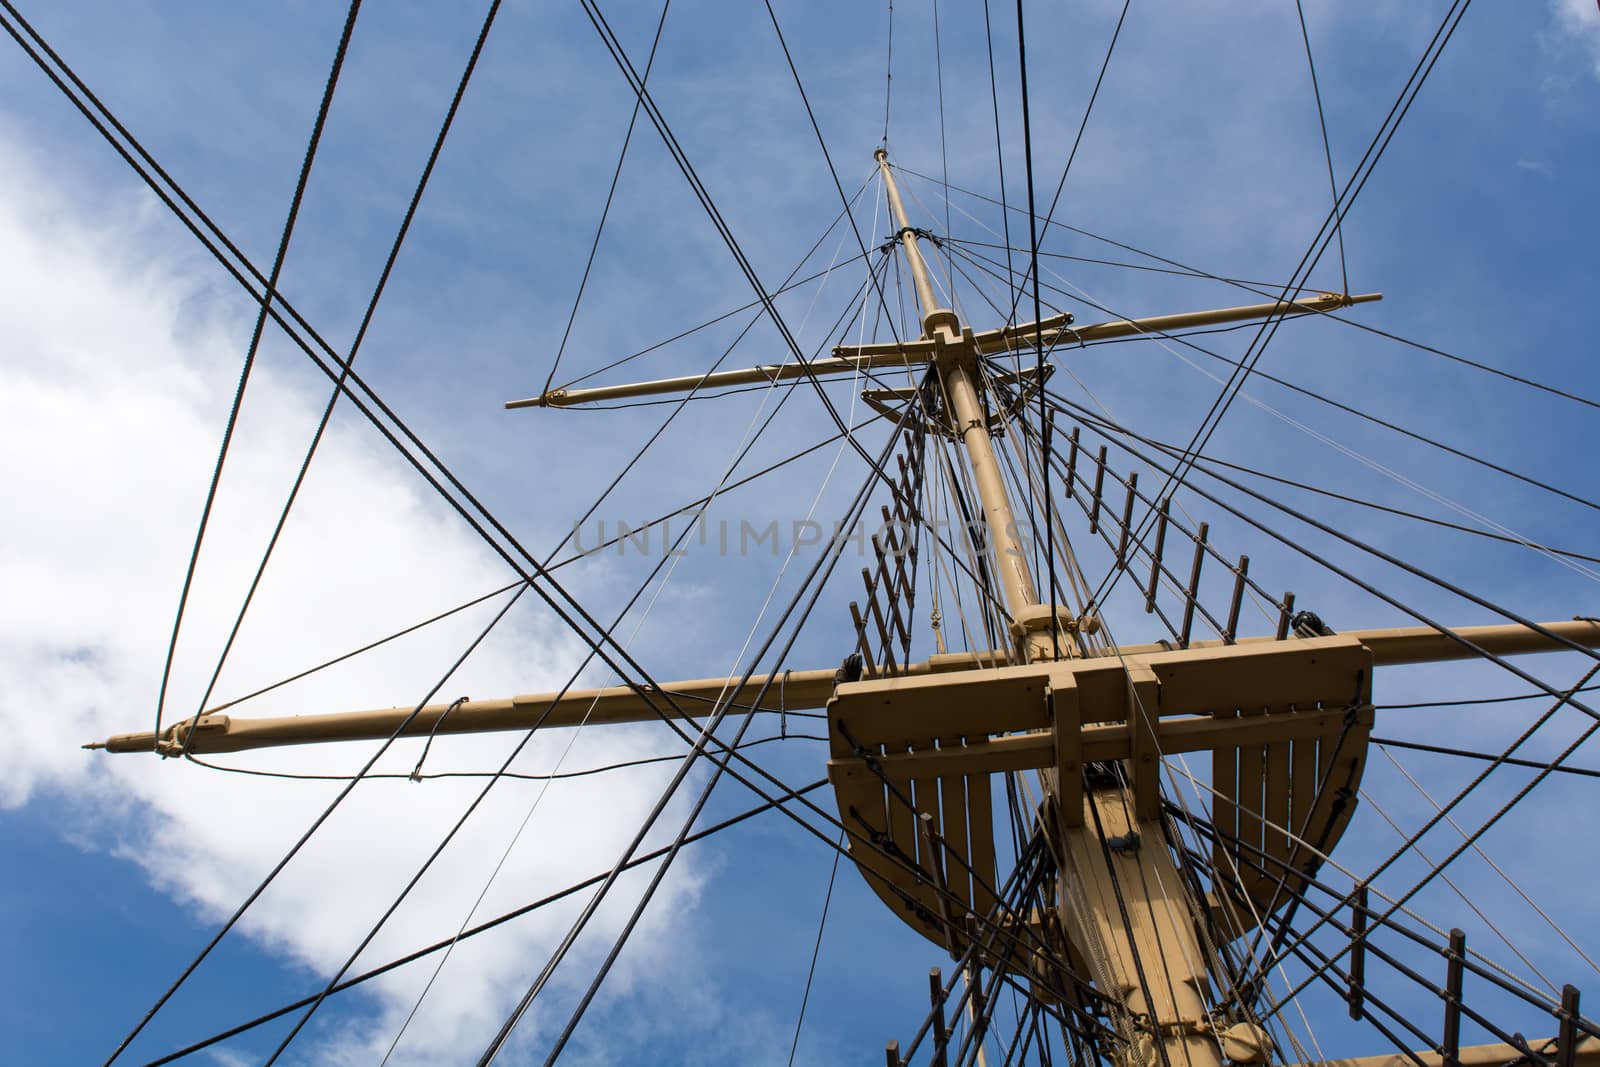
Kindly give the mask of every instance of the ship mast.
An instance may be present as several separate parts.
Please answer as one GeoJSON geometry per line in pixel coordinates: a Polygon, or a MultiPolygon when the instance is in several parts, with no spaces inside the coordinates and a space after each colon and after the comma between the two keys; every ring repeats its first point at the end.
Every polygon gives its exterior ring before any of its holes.
{"type": "MultiPolygon", "coordinates": [[[[1153,747],[1144,766],[1124,768],[1121,781],[1102,777],[1092,787],[1079,787],[1082,761],[1066,759],[1051,776],[1059,824],[1060,920],[1100,989],[1152,1044],[1134,1050],[1131,1062],[1162,1063],[1170,1067],[1221,1067],[1220,1042],[1213,1037],[1205,994],[1209,984],[1208,957],[1195,934],[1199,907],[1164,842],[1157,789],[1127,790],[1122,783],[1158,774],[1153,747]]],[[[1060,630],[1056,605],[1044,609],[1028,565],[1015,515],[995,453],[994,441],[974,383],[978,368],[974,336],[953,310],[938,305],[916,230],[910,225],[885,148],[874,152],[898,230],[897,238],[914,283],[925,339],[932,341],[953,431],[960,435],[995,551],[997,577],[1021,655],[1029,662],[1051,659],[1072,647],[1060,630]]],[[[1152,720],[1140,697],[1138,674],[1129,670],[1130,714],[1152,720]]],[[[1057,714],[1069,714],[1065,701],[1057,703],[1057,714]]]]}
{"type": "MultiPolygon", "coordinates": [[[[688,720],[728,711],[779,712],[765,697],[776,685],[786,710],[827,708],[828,776],[851,856],[867,883],[903,921],[960,957],[971,991],[983,967],[1032,980],[1041,1000],[1091,985],[1118,1031],[1099,1052],[1120,1067],[1221,1067],[1224,1061],[1259,1064],[1274,1055],[1263,1030],[1214,1010],[1227,981],[1206,919],[1234,908],[1231,937],[1242,936],[1241,907],[1262,923],[1297,879],[1309,880],[1348,824],[1373,719],[1373,667],[1600,646],[1600,623],[1585,619],[1556,623],[1288,633],[1289,597],[1275,637],[1238,637],[1230,621],[1220,640],[1167,643],[1102,648],[1080,641],[1099,621],[1039,593],[980,389],[984,356],[1057,344],[1330,311],[1381,297],[1330,293],[1259,304],[1075,326],[1071,314],[975,332],[937,299],[918,231],[910,224],[886,149],[874,154],[897,229],[895,238],[913,281],[923,331],[917,340],[837,346],[830,358],[626,384],[552,390],[506,407],[549,407],[922,365],[938,380],[938,407],[919,389],[887,391],[934,424],[919,426],[959,441],[983,514],[973,538],[1009,630],[1007,647],[938,653],[922,663],[865,661],[862,677],[826,669],[577,690],[401,709],[243,719],[217,707],[158,731],[120,735],[84,747],[185,756],[308,743],[660,720],[663,703],[688,720]],[[1043,915],[1014,912],[997,894],[991,779],[1036,770],[1044,798],[1035,812],[1056,894],[1043,915]],[[1166,828],[1160,774],[1166,755],[1208,753],[1212,763],[1211,835],[1215,857],[1205,898],[1178,863],[1166,828]],[[1025,944],[1026,960],[980,947],[979,928],[1025,944]]],[[[1506,1046],[1452,1047],[1444,1062],[1504,1062],[1506,1046]]],[[[1568,1063],[1597,1067],[1600,1051],[1561,1037],[1568,1063]]],[[[1199,535],[1187,603],[1194,604],[1204,534],[1199,535]]],[[[1011,378],[1024,393],[1045,384],[1020,372],[1011,378]]],[[[983,1026],[970,995],[966,1005],[980,1044],[983,1026]]]]}
{"type": "MultiPolygon", "coordinates": [[[[1008,494],[975,383],[978,370],[975,339],[971,331],[963,327],[956,312],[938,303],[921,249],[918,232],[910,225],[885,148],[878,148],[875,154],[889,204],[898,228],[896,236],[913,281],[923,329],[923,340],[933,343],[935,363],[953,430],[960,437],[980,500],[988,536],[995,545],[994,556],[1003,603],[1014,625],[1032,617],[1041,600],[1029,569],[1020,530],[1008,494]]],[[[1029,659],[1041,658],[1060,644],[1048,637],[1032,640],[1026,653],[1029,659]]]]}

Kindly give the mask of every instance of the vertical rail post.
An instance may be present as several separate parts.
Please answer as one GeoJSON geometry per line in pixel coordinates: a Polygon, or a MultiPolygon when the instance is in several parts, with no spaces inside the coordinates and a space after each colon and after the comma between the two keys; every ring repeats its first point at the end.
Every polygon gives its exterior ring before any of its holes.
{"type": "Polygon", "coordinates": [[[1249,568],[1249,556],[1242,555],[1235,570],[1235,580],[1226,627],[1223,637],[1226,644],[1235,644],[1238,621],[1249,568]]]}
{"type": "Polygon", "coordinates": [[[1200,522],[1195,538],[1195,547],[1189,583],[1187,591],[1179,641],[1180,647],[1188,647],[1190,638],[1206,544],[1209,528],[1208,523],[1200,522]]]}
{"type": "Polygon", "coordinates": [[[1280,608],[1280,614],[1276,634],[1276,640],[1283,640],[1287,638],[1292,616],[1294,612],[1295,596],[1293,592],[1286,592],[1280,608]]]}
{"type": "Polygon", "coordinates": [[[856,631],[858,648],[862,658],[863,675],[869,679],[876,677],[879,673],[871,647],[867,629],[867,622],[856,601],[850,601],[849,608],[856,631]]]}
{"type": "Polygon", "coordinates": [[[1069,498],[1075,495],[1076,489],[1076,467],[1080,444],[1080,427],[1074,426],[1069,437],[1069,447],[1067,459],[1065,480],[1069,498]]]}
{"type": "Polygon", "coordinates": [[[1101,445],[1098,451],[1096,461],[1096,467],[1092,491],[1091,509],[1089,516],[1089,535],[1095,535],[1099,529],[1099,520],[1102,504],[1102,495],[1108,449],[1107,445],[1101,445]]]}
{"type": "Polygon", "coordinates": [[[905,1061],[900,1056],[900,1048],[898,1040],[892,1040],[887,1043],[885,1051],[885,1059],[886,1067],[906,1067],[905,1061]]]}
{"type": "Polygon", "coordinates": [[[970,1037],[975,1047],[974,1063],[982,1065],[984,1061],[984,1046],[989,1022],[987,1008],[987,999],[982,987],[982,969],[969,960],[966,979],[970,986],[971,995],[968,999],[970,1037]]]}
{"type": "Polygon", "coordinates": [[[1579,990],[1572,985],[1568,984],[1563,987],[1561,1007],[1558,1013],[1558,1034],[1556,1054],[1556,1067],[1574,1067],[1579,1039],[1576,1023],[1579,1016],[1579,990]]]}
{"type": "Polygon", "coordinates": [[[1138,476],[1137,472],[1131,472],[1128,477],[1126,484],[1127,492],[1120,524],[1120,533],[1116,556],[1118,563],[1124,564],[1131,533],[1131,521],[1137,493],[1138,476]]]}
{"type": "Polygon", "coordinates": [[[1459,1067],[1461,1010],[1464,973],[1465,937],[1461,929],[1452,929],[1449,936],[1445,998],[1444,1037],[1440,1050],[1443,1067],[1459,1067]]]}
{"type": "Polygon", "coordinates": [[[1147,614],[1154,613],[1162,565],[1162,560],[1169,516],[1171,497],[1163,497],[1159,505],[1152,557],[1151,577],[1146,594],[1145,610],[1147,614]]]}
{"type": "Polygon", "coordinates": [[[1351,1019],[1359,1020],[1363,1017],[1366,944],[1366,934],[1368,918],[1368,886],[1364,881],[1356,885],[1352,895],[1352,919],[1351,924],[1352,936],[1350,966],[1350,983],[1347,995],[1348,1011],[1351,1019]]]}
{"type": "Polygon", "coordinates": [[[941,968],[933,966],[929,973],[929,992],[933,1013],[933,1054],[929,1067],[947,1067],[947,1050],[949,1039],[949,1032],[945,1014],[946,1000],[943,988],[941,968]]]}

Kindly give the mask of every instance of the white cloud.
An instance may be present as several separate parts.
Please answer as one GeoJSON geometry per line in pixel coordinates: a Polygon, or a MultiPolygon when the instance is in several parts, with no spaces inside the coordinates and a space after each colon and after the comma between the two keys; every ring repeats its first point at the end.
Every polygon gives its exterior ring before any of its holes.
{"type": "Polygon", "coordinates": [[[1572,39],[1588,52],[1595,76],[1600,77],[1600,6],[1590,0],[1551,0],[1551,9],[1559,30],[1572,39]]]}
{"type": "MultiPolygon", "coordinates": [[[[81,742],[150,725],[171,613],[249,324],[248,309],[216,292],[146,199],[68,197],[0,131],[0,292],[0,464],[10,505],[0,536],[0,714],[11,740],[0,749],[0,808],[59,800],[81,844],[127,857],[206,928],[230,912],[336,793],[338,785],[234,776],[150,758],[80,751],[81,742]]],[[[333,425],[217,694],[228,698],[507,581],[503,566],[354,420],[333,425]]],[[[479,789],[479,779],[364,783],[250,911],[242,929],[263,946],[324,976],[332,973],[479,789]]],[[[324,398],[267,354],[253,377],[186,623],[169,715],[193,709],[324,398]]],[[[552,786],[477,915],[479,920],[584,878],[612,863],[666,777],[666,764],[650,773],[580,779],[552,786]]],[[[566,906],[459,947],[407,1036],[406,1053],[420,1060],[485,1039],[574,909],[566,906]]],[[[537,793],[537,783],[503,783],[361,959],[367,967],[454,932],[537,793]]],[[[378,706],[416,700],[488,616],[482,609],[433,633],[256,702],[261,714],[378,706]]],[[[487,696],[555,687],[577,644],[532,610],[530,596],[439,696],[487,696]]],[[[384,1047],[432,969],[424,965],[379,981],[377,1019],[336,1037],[322,1057],[370,1062],[384,1047]]],[[[346,744],[242,758],[238,762],[328,775],[352,772],[373,749],[346,744]]],[[[497,767],[514,739],[489,737],[435,744],[429,770],[497,767]]],[[[665,917],[694,899],[697,874],[685,858],[668,882],[637,954],[664,951],[665,917]]],[[[645,754],[652,740],[638,731],[581,737],[568,766],[588,766],[645,754]]],[[[548,769],[567,736],[531,745],[517,769],[548,769]]],[[[410,744],[379,769],[408,771],[419,750],[410,744]]]]}

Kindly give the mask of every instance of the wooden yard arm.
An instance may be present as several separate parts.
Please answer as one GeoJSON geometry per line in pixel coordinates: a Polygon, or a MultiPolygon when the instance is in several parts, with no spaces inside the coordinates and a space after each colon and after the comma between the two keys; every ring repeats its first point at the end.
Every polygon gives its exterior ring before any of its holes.
{"type": "MultiPolygon", "coordinates": [[[[651,701],[629,686],[539,694],[426,706],[408,722],[401,736],[527,730],[542,720],[545,726],[655,721],[670,696],[690,718],[708,715],[733,679],[716,678],[667,683],[651,701]]],[[[84,747],[119,753],[157,751],[171,756],[186,751],[203,754],[329,741],[389,738],[413,712],[409,707],[325,714],[254,718],[211,712],[164,729],[159,739],[151,732],[121,734],[84,747]]],[[[1470,658],[1475,653],[1450,636],[1426,627],[1344,632],[1371,650],[1374,665],[1414,663],[1470,658]]],[[[834,669],[793,671],[774,677],[756,674],[733,698],[734,704],[747,706],[770,680],[763,712],[812,710],[824,707],[835,690],[834,669]]],[[[1518,625],[1460,627],[1453,633],[1485,651],[1499,655],[1556,651],[1567,647],[1537,631],[1518,625]]],[[[994,653],[962,653],[910,665],[901,678],[976,670],[996,661],[994,653]]],[[[1541,624],[1546,631],[1586,647],[1600,647],[1600,624],[1585,619],[1541,624]]],[[[1126,659],[1171,653],[1158,644],[1123,647],[1126,659]]],[[[1194,643],[1189,651],[1200,657],[1227,646],[1215,641],[1194,643]]],[[[1273,642],[1271,638],[1241,640],[1235,648],[1273,642]]]]}

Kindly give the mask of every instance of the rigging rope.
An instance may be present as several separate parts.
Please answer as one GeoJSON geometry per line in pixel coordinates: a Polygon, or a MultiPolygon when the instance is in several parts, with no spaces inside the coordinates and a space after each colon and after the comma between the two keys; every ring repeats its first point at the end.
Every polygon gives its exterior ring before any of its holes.
{"type": "MultiPolygon", "coordinates": [[[[614,199],[642,104],[641,98],[636,96],[633,102],[629,119],[596,228],[564,330],[541,392],[548,393],[569,341],[578,312],[581,305],[614,199]]],[[[641,83],[647,84],[658,51],[671,1],[667,0],[663,4],[647,57],[641,83]]]]}
{"type": "Polygon", "coordinates": [[[185,743],[186,750],[200,716],[204,712],[235,642],[317,452],[353,364],[370,327],[454,122],[481,55],[493,17],[492,10],[479,34],[436,135],[431,149],[341,368],[293,482],[203,694],[198,702],[185,743]]]}
{"type": "Polygon", "coordinates": [[[1296,0],[1296,9],[1301,37],[1307,61],[1323,146],[1331,196],[1335,213],[1335,235],[1337,239],[1343,293],[1349,294],[1350,290],[1342,228],[1342,218],[1339,212],[1339,198],[1325,113],[1302,0],[1296,0]]]}
{"type": "MultiPolygon", "coordinates": [[[[496,774],[484,787],[421,866],[411,880],[401,891],[385,913],[371,928],[362,942],[351,954],[341,970],[328,985],[330,989],[340,976],[352,966],[359,955],[379,932],[388,919],[406,898],[414,887],[468,820],[498,781],[500,776],[496,774]]],[[[692,526],[681,531],[673,550],[665,553],[619,613],[606,632],[608,639],[615,645],[615,640],[610,635],[662,570],[671,562],[668,572],[669,579],[681,557],[677,550],[692,532],[692,526]]],[[[510,852],[533,816],[547,791],[541,790],[525,815],[520,825],[503,852],[499,862],[485,884],[461,925],[460,930],[465,930],[477,908],[488,892],[490,887],[509,857],[510,852]]],[[[792,394],[785,392],[772,412],[759,428],[755,427],[756,420],[760,418],[759,408],[752,417],[751,424],[746,430],[746,440],[741,443],[741,449],[727,465],[720,479],[718,489],[724,483],[759,435],[771,422],[783,405],[792,394]]],[[[436,966],[432,976],[419,995],[410,1013],[402,1023],[393,1040],[386,1058],[391,1055],[433,984],[435,979],[450,956],[450,949],[436,966]]],[[[500,768],[503,773],[518,756],[556,705],[552,702],[542,714],[538,723],[527,731],[500,768]]],[[[665,422],[601,494],[602,500],[611,492],[641,455],[659,436],[666,426],[665,422]]],[[[278,1052],[282,1051],[309,1019],[321,1002],[308,1009],[279,1047],[278,1052]]],[[[717,716],[734,706],[725,692],[725,699],[717,701],[712,716],[717,716]]],[[[567,686],[574,684],[580,672],[587,667],[594,654],[590,654],[568,680],[567,686]]],[[[678,776],[685,774],[689,763],[693,763],[698,744],[679,768],[678,776]]],[[[563,547],[572,535],[570,534],[547,556],[546,563],[563,547]]],[[[686,405],[690,397],[686,396],[680,399],[678,409],[668,418],[667,423],[686,405]]],[[[577,739],[576,730],[568,743],[562,759],[570,752],[577,739]]],[[[649,606],[653,606],[666,584],[664,579],[652,598],[649,606]]],[[[645,613],[635,624],[635,635],[650,611],[648,606],[645,613]]],[[[753,716],[756,706],[752,705],[745,721],[747,727],[753,716]]],[[[587,724],[589,712],[586,712],[583,720],[578,725],[579,730],[587,724]]],[[[626,654],[627,644],[619,644],[617,648],[626,654]]],[[[598,695],[590,704],[590,713],[598,702],[598,695]]],[[[849,313],[853,300],[847,306],[845,314],[849,313]]],[[[717,489],[710,495],[715,498],[717,489]]],[[[584,517],[593,512],[593,507],[584,517]]]]}
{"type": "Polygon", "coordinates": [[[279,239],[234,393],[186,569],[163,665],[156,703],[154,734],[160,738],[165,704],[182,623],[198,562],[246,391],[261,343],[269,307],[276,293],[291,240],[360,8],[360,0],[351,0],[300,168],[287,215],[279,239]]]}
{"type": "Polygon", "coordinates": [[[792,1067],[800,1038],[829,911],[840,860],[845,842],[842,832],[833,859],[817,930],[800,1005],[797,1015],[794,1034],[787,1063],[792,1067]]]}
{"type": "MultiPolygon", "coordinates": [[[[1600,967],[1532,897],[1496,863],[1482,847],[1474,841],[1473,850],[1531,909],[1537,913],[1566,944],[1596,972],[1600,974],[1600,967]]],[[[1391,763],[1435,810],[1441,810],[1438,803],[1421,783],[1401,764],[1388,747],[1380,744],[1380,748],[1391,763]]],[[[1465,840],[1468,836],[1452,816],[1447,819],[1451,827],[1465,840]]],[[[1540,976],[1544,977],[1532,962],[1524,959],[1523,963],[1540,976]]],[[[1559,993],[1553,983],[1549,983],[1553,992],[1559,993]]],[[[1522,954],[1513,948],[1520,958],[1522,954]]]]}
{"type": "MultiPolygon", "coordinates": [[[[1289,425],[1371,468],[1398,483],[1499,532],[1484,535],[1529,547],[1588,577],[1595,577],[1588,569],[1556,558],[1583,559],[1579,554],[1552,550],[1439,493],[1428,488],[1292,418],[1251,394],[1241,390],[1240,394],[1251,404],[1289,425]]],[[[1380,418],[1259,369],[1256,375],[1329,406],[1452,455],[1590,508],[1600,510],[1600,505],[1562,489],[1380,418]]],[[[1165,343],[1170,340],[1237,369],[1244,364],[1184,339],[1184,335],[1154,330],[1148,338],[1198,372],[1216,381],[1221,380],[1201,368],[1165,343]]],[[[997,278],[994,260],[963,251],[962,255],[980,269],[997,278]]],[[[1077,298],[1111,315],[1118,314],[1084,295],[1077,298]]],[[[1192,462],[1211,462],[1241,470],[1248,469],[1197,455],[1192,462]]],[[[1298,483],[1285,482],[1301,488],[1310,488],[1298,483]]],[[[1281,483],[1286,480],[1263,475],[1281,483]]],[[[1376,505],[1367,505],[1383,510],[1392,510],[1376,505]]]]}
{"type": "MultiPolygon", "coordinates": [[[[1047,232],[1060,199],[1067,179],[1077,154],[1123,28],[1132,0],[1124,0],[1102,62],[1057,186],[1044,219],[1044,227],[1047,232]]],[[[1033,269],[1037,271],[1037,253],[1033,253],[1033,269]]]]}
{"type": "MultiPolygon", "coordinates": [[[[340,980],[332,991],[335,995],[443,950],[458,941],[472,938],[573,895],[600,882],[606,875],[602,872],[565,888],[472,927],[455,938],[444,939],[356,975],[340,980]]],[[[310,995],[151,1061],[146,1067],[160,1067],[273,1021],[314,1003],[318,996],[310,995]]],[[[686,843],[702,840],[769,810],[780,807],[789,797],[763,799],[762,803],[692,834],[686,843]]],[[[634,858],[630,863],[630,870],[654,861],[665,854],[666,846],[634,858]]],[[[824,777],[794,791],[794,796],[803,796],[829,784],[824,777]]]]}
{"type": "MultiPolygon", "coordinates": [[[[1035,323],[1034,344],[1036,351],[1036,380],[1039,390],[1039,413],[1041,429],[1047,436],[1049,429],[1044,398],[1044,347],[1041,342],[1041,304],[1038,273],[1039,230],[1035,206],[1033,154],[1026,58],[1023,0],[1017,0],[1016,8],[1017,22],[1020,96],[1024,141],[1025,176],[1030,243],[1029,275],[1032,279],[1032,297],[1035,323]]],[[[1058,595],[1055,565],[1055,541],[1052,535],[1046,541],[1046,581],[1041,596],[1045,603],[1053,605],[1058,595]]],[[[1047,531],[1053,530],[1053,495],[1050,488],[1048,467],[1043,467],[1041,476],[1044,519],[1047,531]]],[[[1056,659],[1061,656],[1059,627],[1050,625],[1051,641],[1056,659]]],[[[1048,438],[1043,447],[1049,450],[1048,438]]]]}

